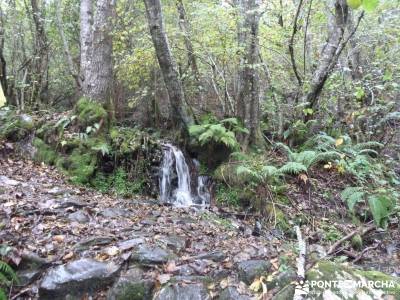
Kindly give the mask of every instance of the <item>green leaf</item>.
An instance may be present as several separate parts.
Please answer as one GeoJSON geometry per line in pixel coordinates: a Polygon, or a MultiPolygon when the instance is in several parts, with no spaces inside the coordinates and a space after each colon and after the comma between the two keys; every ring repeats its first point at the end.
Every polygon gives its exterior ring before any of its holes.
{"type": "Polygon", "coordinates": [[[367,11],[370,12],[374,10],[375,10],[375,9],[379,3],[379,0],[363,0],[362,3],[363,8],[367,11]]]}

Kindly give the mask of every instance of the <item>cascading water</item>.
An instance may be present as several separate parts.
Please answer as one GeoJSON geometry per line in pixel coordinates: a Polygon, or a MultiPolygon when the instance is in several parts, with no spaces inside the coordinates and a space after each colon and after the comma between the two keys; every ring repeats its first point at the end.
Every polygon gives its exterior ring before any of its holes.
{"type": "MultiPolygon", "coordinates": [[[[207,177],[198,175],[196,185],[195,194],[192,193],[191,188],[191,178],[190,169],[186,161],[184,154],[176,147],[170,144],[164,144],[163,157],[161,168],[159,184],[160,192],[160,200],[163,202],[168,202],[178,206],[190,206],[195,204],[199,204],[203,206],[210,204],[210,196],[206,182],[207,177]]],[[[197,168],[198,162],[195,162],[197,168]]]]}

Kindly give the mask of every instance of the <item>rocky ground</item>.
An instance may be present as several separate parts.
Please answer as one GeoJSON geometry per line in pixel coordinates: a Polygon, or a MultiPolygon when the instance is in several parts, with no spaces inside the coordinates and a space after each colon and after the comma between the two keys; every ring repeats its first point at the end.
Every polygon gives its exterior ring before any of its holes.
{"type": "MultiPolygon", "coordinates": [[[[142,198],[132,199],[121,199],[101,194],[92,190],[70,185],[55,169],[25,161],[8,157],[0,159],[0,252],[18,272],[20,282],[11,288],[10,299],[169,299],[186,300],[205,299],[291,299],[297,276],[293,268],[297,254],[295,237],[290,239],[274,229],[255,230],[256,216],[231,213],[217,209],[179,208],[159,205],[155,200],[142,198]]],[[[332,276],[337,279],[341,274],[347,278],[364,276],[377,278],[377,274],[357,274],[347,269],[335,273],[340,267],[336,264],[332,273],[332,265],[323,264],[311,270],[309,276],[332,276]]],[[[386,294],[395,295],[393,299],[400,299],[400,283],[397,278],[379,273],[384,278],[398,283],[397,289],[390,291],[365,290],[360,299],[382,299],[386,294]]],[[[326,294],[325,289],[313,293],[308,299],[347,299],[343,298],[332,298],[337,291],[326,294]]],[[[391,270],[396,270],[398,252],[395,248],[391,270]]],[[[324,248],[310,246],[319,255],[323,254],[324,248]]]]}

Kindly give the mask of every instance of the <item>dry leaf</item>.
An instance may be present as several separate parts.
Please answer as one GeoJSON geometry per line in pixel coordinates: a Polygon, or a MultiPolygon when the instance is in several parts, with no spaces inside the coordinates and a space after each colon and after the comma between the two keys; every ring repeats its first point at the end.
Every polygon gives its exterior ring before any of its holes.
{"type": "Polygon", "coordinates": [[[335,145],[337,147],[343,144],[344,140],[343,138],[338,138],[337,140],[336,138],[335,145]]]}
{"type": "Polygon", "coordinates": [[[301,180],[306,184],[308,181],[308,176],[306,174],[302,173],[298,175],[299,179],[301,180]]]}
{"type": "Polygon", "coordinates": [[[258,278],[256,278],[250,286],[249,289],[255,292],[257,292],[262,288],[262,284],[260,279],[258,278]]]}
{"type": "Polygon", "coordinates": [[[166,283],[171,279],[171,275],[167,274],[161,274],[157,276],[157,278],[158,282],[162,285],[166,283]]]}
{"type": "Polygon", "coordinates": [[[55,241],[59,243],[62,243],[65,239],[66,238],[62,235],[57,235],[53,237],[53,241],[55,241]]]}
{"type": "Polygon", "coordinates": [[[64,260],[69,260],[73,258],[74,257],[74,253],[71,251],[69,252],[61,258],[64,260]]]}
{"type": "Polygon", "coordinates": [[[108,248],[104,249],[104,253],[108,255],[109,256],[115,256],[119,254],[119,248],[115,246],[110,246],[112,247],[106,247],[108,248]]]}

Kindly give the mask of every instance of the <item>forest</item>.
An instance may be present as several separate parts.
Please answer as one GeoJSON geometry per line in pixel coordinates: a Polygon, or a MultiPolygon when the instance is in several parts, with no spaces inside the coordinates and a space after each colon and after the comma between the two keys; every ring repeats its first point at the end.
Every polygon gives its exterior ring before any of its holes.
{"type": "Polygon", "coordinates": [[[400,299],[400,0],[0,0],[0,299],[212,300],[400,299]]]}

